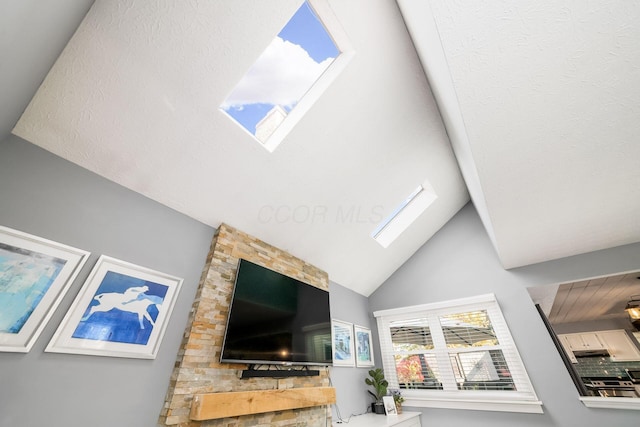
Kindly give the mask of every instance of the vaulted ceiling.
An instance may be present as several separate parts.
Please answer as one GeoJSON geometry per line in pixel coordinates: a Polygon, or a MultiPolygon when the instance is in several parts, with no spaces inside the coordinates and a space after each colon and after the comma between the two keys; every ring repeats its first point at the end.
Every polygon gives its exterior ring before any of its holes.
{"type": "Polygon", "coordinates": [[[387,0],[318,0],[348,37],[352,59],[273,152],[269,152],[217,108],[302,2],[298,0],[259,1],[62,1],[51,4],[29,0],[3,5],[0,80],[3,107],[0,116],[2,137],[11,132],[66,159],[213,227],[225,222],[327,270],[331,280],[368,296],[472,198],[505,269],[640,241],[640,169],[635,166],[640,157],[640,25],[640,5],[633,2],[540,1],[533,4],[515,1],[387,0]],[[370,237],[377,224],[420,184],[432,185],[438,199],[395,241],[385,249],[370,237]]]}

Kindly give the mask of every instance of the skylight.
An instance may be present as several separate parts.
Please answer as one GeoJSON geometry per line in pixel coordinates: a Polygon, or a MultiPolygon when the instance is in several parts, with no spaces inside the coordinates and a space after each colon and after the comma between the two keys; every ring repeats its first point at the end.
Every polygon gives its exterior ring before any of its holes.
{"type": "MultiPolygon", "coordinates": [[[[220,107],[240,125],[271,151],[275,148],[293,126],[291,122],[285,132],[276,133],[283,123],[290,121],[294,108],[299,109],[303,97],[307,98],[312,87],[320,80],[331,65],[337,62],[338,57],[342,56],[333,36],[333,30],[331,36],[310,2],[306,0],[290,20],[242,78],[220,107]]],[[[316,93],[315,97],[305,108],[304,113],[320,94],[316,93]]],[[[313,1],[315,6],[323,1],[313,1]]],[[[300,114],[294,121],[299,120],[300,114]]]]}
{"type": "Polygon", "coordinates": [[[431,186],[425,183],[417,188],[406,198],[402,202],[387,218],[383,220],[373,232],[372,237],[382,246],[386,248],[410,226],[438,197],[431,186]]]}

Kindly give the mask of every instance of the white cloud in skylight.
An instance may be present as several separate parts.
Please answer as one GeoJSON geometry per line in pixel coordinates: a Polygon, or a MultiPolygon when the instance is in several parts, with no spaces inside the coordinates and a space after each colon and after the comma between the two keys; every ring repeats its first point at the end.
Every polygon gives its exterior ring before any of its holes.
{"type": "Polygon", "coordinates": [[[248,104],[270,104],[290,107],[296,104],[332,62],[335,58],[328,58],[319,63],[313,60],[303,48],[277,36],[254,64],[225,101],[221,108],[237,107],[248,104]]]}

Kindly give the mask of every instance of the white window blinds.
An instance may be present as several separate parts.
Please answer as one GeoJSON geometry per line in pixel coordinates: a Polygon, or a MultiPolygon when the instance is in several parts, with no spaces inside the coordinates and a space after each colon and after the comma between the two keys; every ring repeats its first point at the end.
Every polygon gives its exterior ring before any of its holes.
{"type": "Polygon", "coordinates": [[[541,408],[494,295],[490,294],[461,300],[374,312],[377,318],[385,376],[392,388],[400,388],[407,401],[406,406],[463,407],[481,409],[532,412],[542,412],[541,408]],[[446,402],[446,405],[438,406],[437,402],[446,402]],[[453,405],[457,400],[461,405],[453,405]]]}

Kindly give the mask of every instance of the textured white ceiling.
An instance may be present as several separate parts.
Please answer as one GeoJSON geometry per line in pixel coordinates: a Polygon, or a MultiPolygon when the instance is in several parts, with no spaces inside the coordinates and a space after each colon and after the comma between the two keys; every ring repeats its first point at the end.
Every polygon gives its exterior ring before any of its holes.
{"type": "Polygon", "coordinates": [[[433,85],[443,93],[441,105],[450,105],[448,129],[472,197],[492,238],[504,266],[509,268],[640,241],[640,169],[636,166],[640,158],[640,77],[640,25],[640,4],[632,2],[539,1],[534,3],[511,1],[476,2],[444,0],[399,0],[404,14],[433,85]],[[424,32],[424,25],[430,23],[437,34],[424,32]],[[439,51],[439,57],[427,55],[439,51]]]}
{"type": "MultiPolygon", "coordinates": [[[[640,173],[635,164],[640,157],[640,79],[640,26],[640,4],[629,2],[540,1],[533,4],[515,1],[399,0],[400,10],[394,0],[327,0],[355,53],[349,64],[273,153],[269,153],[217,108],[237,82],[298,7],[301,0],[258,1],[167,1],[145,2],[97,0],[16,125],[14,133],[81,166],[216,228],[222,221],[293,253],[327,271],[331,280],[368,296],[467,202],[469,192],[504,266],[508,268],[640,241],[640,173]],[[397,241],[384,250],[370,236],[378,221],[427,179],[439,198],[397,241]]],[[[31,57],[42,53],[35,47],[28,47],[31,57]]]]}
{"type": "Polygon", "coordinates": [[[269,153],[217,108],[302,2],[279,0],[277,8],[265,1],[223,2],[200,1],[164,2],[99,1],[95,3],[36,94],[13,133],[97,173],[216,228],[222,221],[286,250],[327,271],[332,280],[367,296],[376,288],[468,201],[468,195],[429,87],[395,3],[387,1],[329,2],[356,52],[348,65],[274,152],[269,153]],[[433,187],[439,199],[400,237],[385,250],[369,236],[377,224],[426,179],[433,187]]]}

